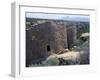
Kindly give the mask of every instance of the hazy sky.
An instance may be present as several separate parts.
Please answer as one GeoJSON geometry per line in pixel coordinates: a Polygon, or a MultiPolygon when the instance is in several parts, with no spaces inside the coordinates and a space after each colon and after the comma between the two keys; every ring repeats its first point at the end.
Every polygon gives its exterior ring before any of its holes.
{"type": "Polygon", "coordinates": [[[72,15],[68,14],[70,15],[65,14],[67,15],[61,14],[51,14],[37,13],[26,13],[26,18],[35,18],[44,19],[48,19],[61,20],[74,21],[80,21],[89,22],[90,18],[90,16],[82,15],[72,15]]]}

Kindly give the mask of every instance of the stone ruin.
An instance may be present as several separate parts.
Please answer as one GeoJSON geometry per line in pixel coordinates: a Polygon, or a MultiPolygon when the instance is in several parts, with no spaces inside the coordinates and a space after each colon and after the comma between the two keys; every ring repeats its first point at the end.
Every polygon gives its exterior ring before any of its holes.
{"type": "Polygon", "coordinates": [[[67,35],[67,41],[68,49],[74,48],[72,47],[75,46],[77,41],[77,30],[76,25],[68,25],[66,29],[67,35]]]}
{"type": "Polygon", "coordinates": [[[70,26],[69,27],[64,24],[58,24],[54,22],[45,22],[45,23],[34,25],[30,28],[26,29],[26,67],[28,67],[30,63],[31,64],[42,63],[40,62],[44,60],[50,55],[56,53],[56,54],[68,48],[70,49],[71,48],[75,45],[76,41],[76,27],[70,26]]]}

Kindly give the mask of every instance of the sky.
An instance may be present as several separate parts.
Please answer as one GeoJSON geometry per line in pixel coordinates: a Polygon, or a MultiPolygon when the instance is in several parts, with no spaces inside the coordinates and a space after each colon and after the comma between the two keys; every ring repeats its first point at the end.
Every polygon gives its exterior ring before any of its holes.
{"type": "Polygon", "coordinates": [[[80,15],[66,14],[54,14],[40,13],[26,13],[26,18],[33,18],[44,19],[48,19],[61,20],[74,21],[78,21],[89,22],[90,20],[90,16],[86,15],[80,15]]]}

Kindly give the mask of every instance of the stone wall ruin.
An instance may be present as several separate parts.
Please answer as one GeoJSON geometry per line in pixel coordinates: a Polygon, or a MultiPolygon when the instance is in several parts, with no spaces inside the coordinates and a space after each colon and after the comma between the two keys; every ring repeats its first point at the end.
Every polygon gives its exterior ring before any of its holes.
{"type": "Polygon", "coordinates": [[[31,28],[26,29],[26,66],[30,66],[28,65],[31,64],[42,63],[40,62],[44,60],[50,55],[56,53],[56,54],[59,53],[59,52],[65,50],[63,49],[71,48],[75,45],[76,39],[76,27],[68,27],[64,24],[58,24],[54,22],[46,22],[44,23],[32,26],[31,28]]]}

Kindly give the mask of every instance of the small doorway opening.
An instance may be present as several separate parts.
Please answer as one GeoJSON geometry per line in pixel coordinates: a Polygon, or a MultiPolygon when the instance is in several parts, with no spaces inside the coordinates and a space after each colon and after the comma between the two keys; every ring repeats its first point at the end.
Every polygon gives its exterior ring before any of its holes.
{"type": "Polygon", "coordinates": [[[47,45],[47,52],[51,51],[50,46],[51,45],[47,45]]]}

